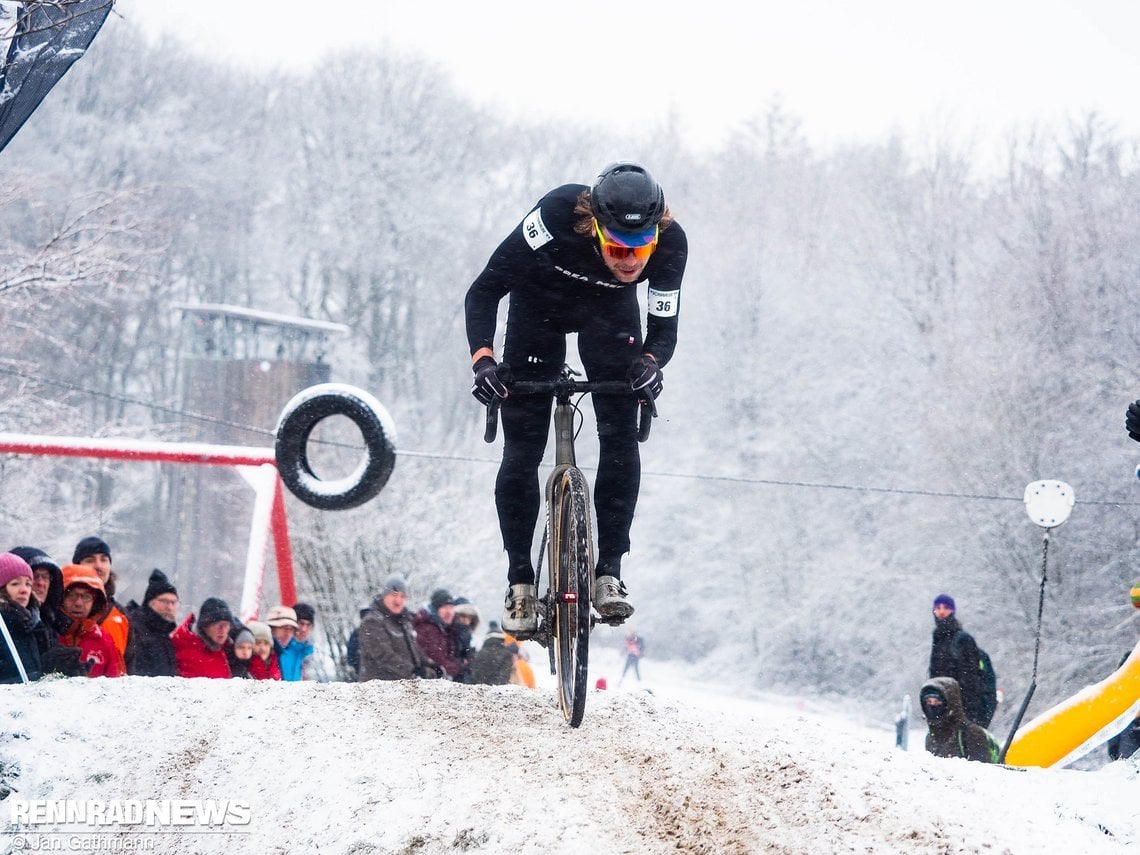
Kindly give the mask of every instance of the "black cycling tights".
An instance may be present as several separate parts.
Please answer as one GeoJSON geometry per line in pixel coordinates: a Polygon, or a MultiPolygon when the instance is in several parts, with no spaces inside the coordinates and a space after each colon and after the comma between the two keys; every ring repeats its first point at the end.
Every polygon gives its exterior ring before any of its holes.
{"type": "MultiPolygon", "coordinates": [[[[530,584],[534,582],[532,550],[541,502],[541,487],[538,473],[549,433],[552,404],[550,397],[517,396],[505,402],[502,411],[504,454],[496,482],[495,497],[504,544],[510,561],[509,584],[530,584]]],[[[593,402],[598,424],[599,444],[599,467],[593,490],[596,517],[599,562],[619,559],[630,549],[629,534],[639,490],[640,462],[636,425],[637,406],[635,397],[597,396],[593,402]]]]}

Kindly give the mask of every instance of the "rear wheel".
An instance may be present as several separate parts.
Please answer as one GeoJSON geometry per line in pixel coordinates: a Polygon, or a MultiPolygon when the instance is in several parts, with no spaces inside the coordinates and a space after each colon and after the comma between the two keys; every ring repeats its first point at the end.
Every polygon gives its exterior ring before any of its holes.
{"type": "Polygon", "coordinates": [[[577,468],[570,468],[562,476],[554,502],[555,514],[552,527],[551,589],[554,613],[552,648],[555,654],[560,703],[565,717],[572,727],[578,727],[584,716],[588,674],[588,653],[590,628],[590,599],[592,568],[592,555],[588,489],[583,474],[577,468]]]}

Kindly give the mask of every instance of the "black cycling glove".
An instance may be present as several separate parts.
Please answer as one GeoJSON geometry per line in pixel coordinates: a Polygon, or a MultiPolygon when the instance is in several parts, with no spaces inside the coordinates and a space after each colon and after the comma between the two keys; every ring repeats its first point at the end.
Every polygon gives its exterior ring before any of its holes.
{"type": "Polygon", "coordinates": [[[650,399],[656,399],[660,394],[663,388],[663,375],[656,362],[651,356],[641,356],[632,363],[627,374],[627,379],[632,390],[650,395],[650,399]]]}
{"type": "MultiPolygon", "coordinates": [[[[504,383],[504,379],[509,380],[509,376],[501,376],[500,367],[491,356],[483,356],[473,364],[474,379],[471,391],[475,398],[486,407],[490,405],[496,395],[501,398],[507,397],[508,391],[504,383]]],[[[507,375],[505,369],[502,374],[507,375]]]]}
{"type": "Polygon", "coordinates": [[[1134,440],[1140,442],[1140,399],[1129,405],[1126,418],[1126,426],[1129,436],[1134,440]]]}

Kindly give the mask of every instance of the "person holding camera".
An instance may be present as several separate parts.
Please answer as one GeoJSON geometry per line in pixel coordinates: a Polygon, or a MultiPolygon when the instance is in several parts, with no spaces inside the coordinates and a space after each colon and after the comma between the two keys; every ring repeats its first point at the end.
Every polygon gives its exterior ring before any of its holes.
{"type": "Polygon", "coordinates": [[[407,586],[403,577],[394,573],[386,579],[383,587],[364,614],[359,629],[359,668],[357,681],[410,679],[415,677],[432,679],[442,676],[442,669],[424,655],[417,645],[411,616],[406,610],[407,586]]]}

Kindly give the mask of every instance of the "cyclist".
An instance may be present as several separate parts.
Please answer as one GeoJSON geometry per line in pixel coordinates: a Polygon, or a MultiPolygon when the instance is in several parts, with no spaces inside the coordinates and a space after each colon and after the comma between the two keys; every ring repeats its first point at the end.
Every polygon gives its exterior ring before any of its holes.
{"type": "MultiPolygon", "coordinates": [[[[538,472],[548,437],[552,405],[550,396],[508,396],[511,381],[555,381],[566,359],[566,334],[577,333],[579,354],[590,381],[626,380],[639,395],[655,399],[664,386],[661,370],[672,357],[676,341],[680,289],[687,258],[687,237],[668,209],[660,186],[643,166],[625,160],[606,166],[591,185],[565,184],[546,193],[498,248],[468,290],[465,302],[466,326],[474,376],[472,394],[483,404],[502,396],[503,457],[494,489],[508,567],[508,588],[502,627],[511,634],[525,638],[537,630],[537,592],[531,555],[541,498],[538,472]],[[502,365],[497,364],[493,348],[499,302],[510,293],[502,365]],[[642,282],[648,286],[648,316],[643,339],[637,289],[642,282]]],[[[599,614],[610,622],[621,623],[634,612],[620,574],[641,481],[635,396],[598,396],[593,399],[599,438],[599,463],[594,492],[599,547],[592,601],[599,614]]]]}

